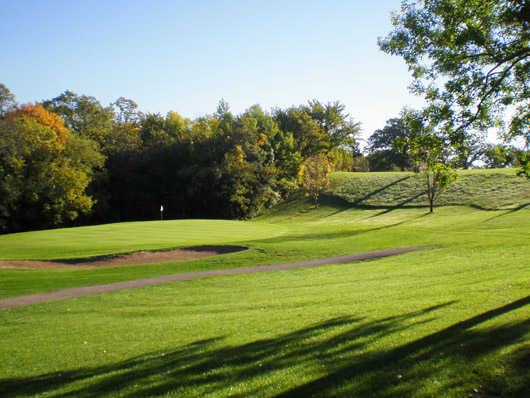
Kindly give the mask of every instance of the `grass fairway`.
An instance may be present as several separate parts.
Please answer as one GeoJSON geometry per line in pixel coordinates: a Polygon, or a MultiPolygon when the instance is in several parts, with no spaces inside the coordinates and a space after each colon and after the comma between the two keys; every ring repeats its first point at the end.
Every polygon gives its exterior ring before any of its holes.
{"type": "Polygon", "coordinates": [[[490,211],[467,207],[441,207],[430,216],[424,208],[353,209],[332,199],[316,210],[307,202],[297,198],[256,221],[256,226],[268,226],[274,234],[230,241],[239,244],[244,239],[251,250],[219,257],[172,264],[71,271],[31,271],[3,270],[0,278],[5,297],[28,291],[51,289],[74,283],[89,283],[143,275],[282,262],[397,247],[441,245],[436,249],[365,262],[255,274],[213,277],[0,311],[0,390],[3,396],[237,396],[339,396],[414,397],[507,396],[522,397],[530,395],[530,210],[524,208],[490,211]]]}

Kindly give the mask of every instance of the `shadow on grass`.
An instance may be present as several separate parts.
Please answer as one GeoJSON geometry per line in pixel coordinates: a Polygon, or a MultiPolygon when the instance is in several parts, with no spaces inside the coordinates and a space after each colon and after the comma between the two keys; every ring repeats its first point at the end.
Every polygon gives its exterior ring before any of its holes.
{"type": "Polygon", "coordinates": [[[407,203],[411,202],[421,196],[425,194],[425,191],[414,196],[409,198],[395,206],[388,207],[388,208],[370,217],[371,218],[380,216],[391,212],[395,210],[401,209],[405,207],[410,208],[424,208],[427,206],[406,206],[407,203]]]}
{"type": "Polygon", "coordinates": [[[343,199],[328,193],[321,193],[318,207],[304,195],[300,192],[297,192],[279,206],[274,207],[266,212],[268,217],[283,216],[290,216],[310,213],[318,209],[319,211],[319,217],[328,217],[352,208],[352,204],[343,199]]]}
{"type": "Polygon", "coordinates": [[[504,364],[507,374],[499,376],[491,363],[491,372],[483,367],[474,368],[480,359],[508,345],[520,342],[530,330],[530,320],[508,323],[496,327],[473,329],[474,327],[503,314],[524,307],[530,303],[529,297],[481,314],[416,340],[399,345],[400,336],[405,336],[409,328],[432,321],[436,311],[455,302],[449,302],[397,316],[374,320],[352,317],[335,318],[273,338],[260,340],[237,346],[222,346],[222,337],[199,341],[164,352],[154,352],[104,366],[78,369],[23,378],[0,379],[0,390],[4,397],[41,394],[46,392],[66,396],[84,397],[110,394],[124,396],[154,396],[167,394],[201,396],[209,394],[228,395],[239,397],[277,394],[277,383],[286,380],[293,387],[279,395],[284,397],[327,396],[408,396],[419,389],[429,387],[428,395],[462,395],[463,390],[472,393],[471,385],[481,386],[480,396],[525,396],[530,387],[529,352],[526,348],[520,349],[509,357],[504,364]],[[369,345],[391,334],[396,346],[387,343],[385,349],[372,349],[369,345]],[[238,389],[230,392],[231,387],[238,389]]]}
{"type": "MultiPolygon", "coordinates": [[[[484,222],[487,222],[500,217],[506,216],[524,209],[528,207],[530,208],[530,202],[519,205],[515,208],[507,210],[507,211],[501,214],[496,215],[485,220],[484,222]]],[[[486,209],[479,206],[474,205],[470,206],[481,210],[496,210],[494,209],[486,209]]]]}
{"type": "Polygon", "coordinates": [[[406,176],[402,178],[401,178],[390,183],[380,188],[375,190],[356,200],[351,203],[354,205],[359,205],[364,201],[384,191],[392,186],[396,185],[403,181],[411,178],[411,176],[406,176]]]}
{"type": "Polygon", "coordinates": [[[262,239],[254,242],[265,243],[278,243],[295,241],[316,240],[331,240],[351,237],[367,233],[383,230],[404,224],[407,221],[402,221],[395,223],[371,228],[367,228],[325,233],[327,232],[282,235],[277,237],[266,239],[262,239]]]}

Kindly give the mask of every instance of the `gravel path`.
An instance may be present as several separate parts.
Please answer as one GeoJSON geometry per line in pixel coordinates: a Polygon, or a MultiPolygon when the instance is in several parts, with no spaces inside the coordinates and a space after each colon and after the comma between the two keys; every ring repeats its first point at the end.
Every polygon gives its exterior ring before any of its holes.
{"type": "Polygon", "coordinates": [[[70,288],[42,293],[14,297],[0,300],[0,310],[4,310],[12,308],[71,298],[127,289],[149,286],[165,283],[213,276],[241,274],[281,270],[304,267],[309,267],[332,264],[347,263],[396,255],[421,250],[430,249],[434,247],[415,247],[411,248],[403,248],[383,250],[314,260],[272,265],[208,271],[163,276],[151,278],[105,284],[100,285],[70,288]]]}

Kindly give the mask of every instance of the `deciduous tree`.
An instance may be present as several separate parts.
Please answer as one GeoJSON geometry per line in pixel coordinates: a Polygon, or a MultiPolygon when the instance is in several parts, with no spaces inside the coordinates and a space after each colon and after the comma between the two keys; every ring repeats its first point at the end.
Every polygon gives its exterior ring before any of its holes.
{"type": "Polygon", "coordinates": [[[434,205],[436,200],[444,189],[453,181],[456,180],[456,173],[450,165],[449,156],[449,150],[444,139],[438,136],[430,129],[428,125],[423,124],[422,117],[422,112],[407,111],[404,116],[407,124],[411,130],[411,135],[407,138],[406,143],[408,147],[408,152],[415,167],[415,170],[423,175],[427,197],[429,202],[430,212],[434,212],[434,205]]]}
{"type": "Polygon", "coordinates": [[[329,186],[330,182],[331,166],[325,154],[319,154],[308,158],[302,164],[298,175],[300,184],[314,200],[316,206],[318,206],[320,193],[329,186]]]}
{"type": "Polygon", "coordinates": [[[97,142],[103,152],[108,153],[114,146],[112,135],[114,112],[111,106],[106,108],[101,105],[99,101],[92,97],[84,95],[78,95],[68,90],[57,97],[43,103],[43,105],[47,110],[60,116],[69,130],[81,137],[90,139],[97,142]]]}
{"type": "Polygon", "coordinates": [[[404,0],[400,12],[392,17],[394,29],[386,38],[378,40],[381,49],[387,53],[403,57],[413,75],[412,91],[423,96],[428,102],[425,112],[433,126],[449,138],[448,142],[456,149],[465,144],[470,130],[483,132],[492,127],[503,127],[508,108],[511,112],[508,128],[504,131],[508,137],[521,137],[530,144],[530,1],[523,0],[404,0]]]}
{"type": "Polygon", "coordinates": [[[407,139],[410,135],[410,131],[404,122],[401,118],[388,119],[384,128],[375,131],[368,139],[368,146],[370,169],[374,171],[382,171],[393,170],[398,167],[402,171],[411,167],[411,161],[410,157],[407,153],[408,149],[407,145],[396,145],[397,142],[405,143],[407,139]]]}
{"type": "Polygon", "coordinates": [[[0,196],[2,200],[0,207],[0,230],[13,231],[60,224],[76,219],[80,213],[88,213],[95,202],[85,192],[91,178],[93,168],[102,164],[103,158],[93,146],[93,142],[77,137],[72,137],[58,116],[47,111],[40,105],[29,104],[8,112],[0,122],[0,196]]]}
{"type": "Polygon", "coordinates": [[[16,102],[15,99],[15,95],[10,92],[10,91],[4,84],[0,83],[0,118],[4,115],[15,106],[16,102]]]}

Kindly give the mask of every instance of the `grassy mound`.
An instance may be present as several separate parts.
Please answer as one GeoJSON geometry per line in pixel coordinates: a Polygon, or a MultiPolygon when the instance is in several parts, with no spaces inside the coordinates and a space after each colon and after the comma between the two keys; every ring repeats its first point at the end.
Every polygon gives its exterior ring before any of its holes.
{"type": "MultiPolygon", "coordinates": [[[[353,173],[339,172],[332,175],[331,193],[357,206],[386,207],[403,207],[428,206],[428,199],[425,192],[424,179],[422,175],[409,172],[369,173],[353,173]]],[[[471,170],[459,171],[457,179],[444,191],[436,202],[436,206],[459,205],[474,206],[483,209],[493,209],[514,208],[530,204],[530,181],[521,177],[516,177],[515,170],[505,169],[498,169],[494,170],[471,170]]]]}

